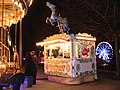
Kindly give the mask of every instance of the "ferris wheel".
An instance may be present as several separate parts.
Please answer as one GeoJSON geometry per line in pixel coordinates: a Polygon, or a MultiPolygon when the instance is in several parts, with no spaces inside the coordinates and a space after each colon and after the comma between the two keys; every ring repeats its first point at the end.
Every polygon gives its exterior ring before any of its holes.
{"type": "Polygon", "coordinates": [[[113,50],[111,45],[107,42],[102,42],[98,44],[96,50],[96,56],[97,56],[103,60],[105,60],[107,62],[111,62],[111,60],[113,56],[113,50]]]}

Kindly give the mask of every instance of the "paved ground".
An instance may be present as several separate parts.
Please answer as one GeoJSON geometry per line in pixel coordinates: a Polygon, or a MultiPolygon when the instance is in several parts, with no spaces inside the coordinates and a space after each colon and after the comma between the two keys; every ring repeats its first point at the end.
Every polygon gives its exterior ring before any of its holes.
{"type": "Polygon", "coordinates": [[[59,83],[53,82],[47,80],[47,74],[46,76],[43,72],[43,67],[40,66],[38,69],[37,82],[37,84],[30,88],[26,88],[26,82],[21,86],[21,90],[120,90],[120,80],[112,79],[107,78],[110,76],[108,75],[99,74],[99,79],[96,81],[85,83],[78,85],[68,85],[59,83]]]}

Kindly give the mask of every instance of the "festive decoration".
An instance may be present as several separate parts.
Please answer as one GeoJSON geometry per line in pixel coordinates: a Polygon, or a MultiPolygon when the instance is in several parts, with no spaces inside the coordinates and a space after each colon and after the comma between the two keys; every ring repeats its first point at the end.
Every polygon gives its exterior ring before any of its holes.
{"type": "MultiPolygon", "coordinates": [[[[16,39],[17,41],[16,37],[18,37],[17,34],[17,24],[19,20],[23,20],[22,19],[27,13],[29,7],[32,3],[33,0],[0,0],[0,30],[1,28],[0,35],[1,33],[0,42],[0,50],[1,48],[0,53],[1,53],[0,56],[1,57],[0,61],[0,65],[4,65],[3,64],[7,67],[11,67],[13,66],[17,68],[17,66],[18,68],[20,64],[20,60],[18,60],[18,55],[17,51],[16,46],[17,47],[16,39]],[[10,28],[11,30],[10,26],[13,24],[16,24],[15,27],[14,35],[12,36],[15,36],[15,43],[14,41],[15,45],[15,48],[14,48],[16,51],[14,52],[14,56],[12,56],[14,58],[11,58],[11,50],[13,47],[13,43],[11,37],[10,28]],[[14,63],[15,61],[15,65],[14,63]]],[[[20,38],[21,36],[23,34],[20,34],[20,38]]],[[[22,43],[20,46],[21,48],[22,43]]],[[[19,53],[22,54],[22,53],[23,52],[19,53]]],[[[20,40],[21,42],[21,39],[20,40]]]]}
{"type": "Polygon", "coordinates": [[[53,77],[58,78],[53,81],[55,81],[59,80],[59,82],[63,81],[65,83],[72,83],[77,84],[77,79],[79,80],[78,82],[87,82],[92,80],[97,79],[96,66],[95,46],[95,38],[90,35],[86,34],[81,34],[77,35],[71,34],[72,35],[64,34],[58,34],[46,38],[43,42],[36,43],[36,45],[44,45],[44,52],[45,50],[44,57],[44,64],[45,68],[44,69],[46,74],[47,74],[53,78],[53,77]],[[70,81],[66,79],[71,79],[70,81]],[[65,77],[64,79],[61,77],[65,77]],[[60,79],[62,78],[63,80],[60,79]],[[84,36],[85,35],[87,36],[84,36]],[[69,82],[66,82],[67,81],[69,82]],[[74,81],[76,82],[73,82],[74,81]],[[64,81],[65,80],[65,82],[64,81]]]}
{"type": "Polygon", "coordinates": [[[4,18],[3,16],[4,20],[0,22],[0,27],[3,27],[4,29],[8,26],[12,26],[10,25],[15,24],[22,18],[26,15],[29,7],[32,3],[33,0],[4,0],[4,2],[2,2],[2,0],[0,2],[1,7],[0,8],[1,9],[0,12],[1,14],[0,15],[1,19],[3,14],[4,18]],[[2,6],[2,5],[4,5],[3,9],[2,6]]]}
{"type": "Polygon", "coordinates": [[[62,18],[60,15],[60,13],[59,15],[56,9],[56,6],[52,4],[51,4],[48,2],[46,2],[46,6],[47,6],[51,9],[52,13],[50,17],[51,18],[47,17],[46,22],[47,23],[49,23],[50,22],[52,26],[55,26],[59,28],[61,34],[62,33],[67,32],[67,34],[70,29],[68,26],[67,22],[67,18],[62,18]]]}
{"type": "Polygon", "coordinates": [[[113,50],[111,45],[107,42],[102,42],[98,44],[96,50],[96,55],[103,60],[108,61],[106,62],[111,62],[111,60],[113,56],[113,50]]]}

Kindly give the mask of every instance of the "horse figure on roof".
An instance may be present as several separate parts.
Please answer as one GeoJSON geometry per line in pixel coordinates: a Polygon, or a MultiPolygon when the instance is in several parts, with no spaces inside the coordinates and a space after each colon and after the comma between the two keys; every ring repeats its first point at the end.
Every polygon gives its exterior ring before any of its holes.
{"type": "Polygon", "coordinates": [[[52,26],[55,26],[59,28],[61,34],[62,33],[67,32],[67,34],[70,29],[68,26],[67,22],[67,18],[62,18],[60,15],[60,13],[59,15],[56,9],[56,6],[52,4],[51,4],[48,2],[46,2],[46,6],[47,6],[51,9],[52,13],[50,17],[47,17],[46,22],[47,23],[49,23],[50,22],[52,26]]]}
{"type": "Polygon", "coordinates": [[[67,19],[68,18],[63,18],[59,15],[61,14],[59,14],[57,25],[57,26],[59,29],[61,33],[67,32],[68,33],[70,29],[68,26],[67,19]]]}
{"type": "Polygon", "coordinates": [[[46,23],[50,22],[52,26],[55,26],[58,18],[58,14],[56,10],[56,6],[52,4],[51,4],[48,2],[46,2],[46,6],[47,6],[51,9],[52,13],[50,17],[51,18],[47,17],[46,22],[46,23]]]}

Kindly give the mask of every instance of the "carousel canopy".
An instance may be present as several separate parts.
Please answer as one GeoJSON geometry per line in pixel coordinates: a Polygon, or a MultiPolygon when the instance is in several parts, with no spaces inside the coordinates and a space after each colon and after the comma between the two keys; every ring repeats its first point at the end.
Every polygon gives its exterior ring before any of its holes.
{"type": "Polygon", "coordinates": [[[27,12],[28,8],[31,4],[33,0],[0,0],[0,27],[11,26],[13,24],[17,23],[18,21],[18,19],[19,21],[21,17],[22,19],[27,12]]]}

